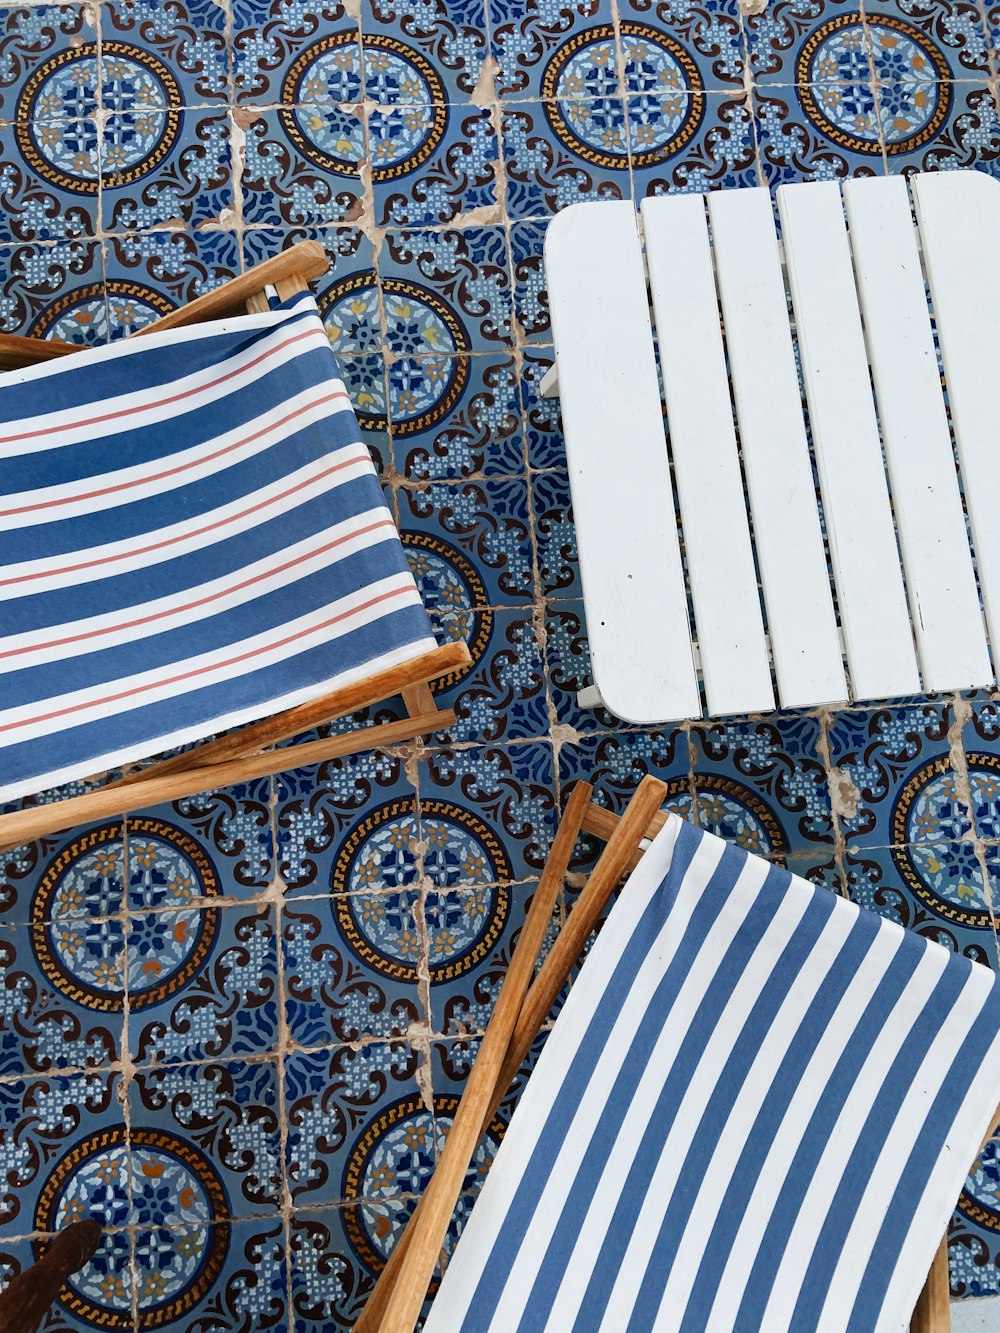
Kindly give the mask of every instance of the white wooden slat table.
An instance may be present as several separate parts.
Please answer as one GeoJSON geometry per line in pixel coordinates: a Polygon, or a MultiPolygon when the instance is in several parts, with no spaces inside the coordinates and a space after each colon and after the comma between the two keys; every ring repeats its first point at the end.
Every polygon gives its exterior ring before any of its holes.
{"type": "Polygon", "coordinates": [[[971,171],[913,177],[921,252],[903,179],[855,179],[841,192],[834,182],[780,187],[781,244],[765,189],[663,197],[643,201],[641,239],[631,203],[576,204],[555,217],[546,236],[545,257],[558,383],[563,415],[595,686],[584,703],[600,700],[626,721],[649,724],[702,716],[697,667],[709,717],[991,685],[994,677],[976,582],[977,570],[995,652],[1000,631],[1000,480],[988,374],[1000,350],[1000,181],[971,171]],[[975,550],[970,552],[930,315],[937,321],[975,550]],[[661,408],[653,351],[654,332],[659,347],[666,405],[661,408]],[[679,490],[679,523],[675,516],[670,465],[679,490]],[[806,403],[794,364],[797,346],[806,403]]]}

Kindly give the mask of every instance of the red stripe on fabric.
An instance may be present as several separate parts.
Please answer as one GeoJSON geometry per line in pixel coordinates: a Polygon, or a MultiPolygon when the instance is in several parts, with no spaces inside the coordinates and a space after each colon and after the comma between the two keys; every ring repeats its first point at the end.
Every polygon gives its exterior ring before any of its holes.
{"type": "Polygon", "coordinates": [[[384,593],[356,607],[332,617],[317,625],[288,636],[276,642],[213,664],[159,680],[148,685],[137,687],[79,705],[56,710],[24,720],[0,725],[0,732],[29,726],[63,716],[69,716],[80,709],[100,707],[169,685],[246,661],[320,631],[391,599],[398,598],[412,589],[404,587],[384,593]]]}
{"type": "Polygon", "coordinates": [[[136,548],[131,548],[118,554],[64,566],[54,570],[41,570],[31,574],[9,579],[0,579],[0,587],[13,586],[35,580],[79,571],[122,560],[128,560],[205,534],[221,527],[225,527],[277,503],[353,464],[371,460],[365,449],[362,453],[342,461],[311,478],[228,517],[189,531],[175,537],[136,548]]]}
{"type": "Polygon", "coordinates": [[[188,470],[223,456],[261,437],[318,406],[331,402],[348,398],[346,391],[339,391],[315,400],[305,407],[298,409],[266,427],[210,454],[204,455],[188,463],[128,482],[95,490],[7,510],[0,511],[0,519],[88,499],[94,498],[158,481],[188,470]]]}
{"type": "Polygon", "coordinates": [[[274,575],[295,567],[316,556],[332,550],[354,538],[385,528],[396,528],[390,516],[376,522],[348,532],[318,548],[276,567],[269,571],[244,580],[218,592],[163,611],[105,627],[49,641],[0,652],[0,660],[101,637],[127,629],[169,618],[212,603],[274,575]]]}
{"type": "Polygon", "coordinates": [[[79,421],[68,422],[60,426],[50,426],[32,431],[0,438],[0,446],[23,440],[47,436],[63,431],[76,429],[126,417],[141,412],[146,412],[181,401],[196,394],[203,393],[261,364],[282,350],[306,338],[319,336],[321,330],[309,329],[292,336],[248,362],[205,384],[188,389],[152,402],[144,403],[128,409],[105,413],[79,421]]]}

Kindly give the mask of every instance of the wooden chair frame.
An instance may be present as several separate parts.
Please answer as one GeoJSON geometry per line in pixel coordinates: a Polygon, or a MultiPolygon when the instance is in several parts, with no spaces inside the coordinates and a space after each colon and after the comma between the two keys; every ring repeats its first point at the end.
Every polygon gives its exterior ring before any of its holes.
{"type": "MultiPolygon", "coordinates": [[[[582,781],[574,787],[436,1170],[389,1257],[355,1327],[355,1333],[412,1333],[442,1253],[448,1227],[472,1157],[617,885],[641,861],[645,843],[662,829],[669,816],[659,808],[667,795],[663,783],[646,776],[621,817],[591,802],[592,787],[582,781]],[[588,832],[607,845],[545,960],[532,980],[558,891],[579,832],[588,832]]],[[[910,1333],[951,1333],[947,1235],[942,1241],[911,1318],[910,1333]]],[[[1000,1106],[981,1148],[989,1141],[1000,1122],[1000,1106]]]]}
{"type": "MultiPolygon", "coordinates": [[[[94,820],[111,817],[302,766],[331,760],[377,747],[393,745],[441,730],[455,722],[454,711],[437,707],[428,682],[459,671],[471,661],[465,642],[449,643],[298,706],[207,741],[179,755],[139,767],[80,796],[48,804],[32,805],[0,817],[0,848],[5,849],[94,820]],[[401,694],[407,718],[285,748],[269,748],[298,734],[401,694]]],[[[324,275],[329,264],[321,244],[305,240],[131,335],[136,337],[245,313],[260,313],[268,308],[267,289],[273,288],[281,301],[308,289],[309,281],[324,275]]],[[[64,342],[0,334],[0,369],[15,369],[81,352],[80,346],[64,342]]]]}

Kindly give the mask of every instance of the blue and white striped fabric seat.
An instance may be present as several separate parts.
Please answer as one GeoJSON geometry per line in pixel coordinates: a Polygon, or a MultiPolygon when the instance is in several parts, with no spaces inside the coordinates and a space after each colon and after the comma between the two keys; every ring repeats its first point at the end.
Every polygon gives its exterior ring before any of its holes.
{"type": "Polygon", "coordinates": [[[683,1333],[877,1333],[904,1328],[1000,1095],[1000,990],[992,972],[673,817],[654,841],[615,905],[563,1007],[452,1258],[426,1324],[426,1333],[679,1331],[683,1333]]]}
{"type": "Polygon", "coordinates": [[[10,800],[279,711],[434,649],[434,639],[312,297],[304,294],[263,313],[133,339],[5,376],[0,381],[0,798],[10,800]]]}

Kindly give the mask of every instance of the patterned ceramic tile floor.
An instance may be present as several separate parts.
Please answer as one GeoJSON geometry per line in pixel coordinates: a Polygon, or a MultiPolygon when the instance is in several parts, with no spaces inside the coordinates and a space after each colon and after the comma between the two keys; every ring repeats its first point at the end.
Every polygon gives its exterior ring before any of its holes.
{"type": "MultiPolygon", "coordinates": [[[[4,4],[0,6],[0,329],[96,343],[121,336],[302,237],[319,238],[331,259],[319,304],[440,636],[469,640],[474,664],[438,690],[459,714],[450,736],[165,807],[4,854],[0,908],[0,1271],[7,1276],[31,1259],[33,1236],[90,1211],[107,1222],[105,1245],[46,1326],[50,1329],[332,1330],[349,1327],[435,1159],[571,783],[595,774],[601,800],[620,809],[643,772],[660,774],[684,814],[994,968],[999,965],[994,900],[1000,869],[1000,703],[978,696],[648,732],[578,709],[574,693],[589,680],[587,646],[558,408],[538,395],[552,355],[541,251],[548,217],[571,201],[962,166],[1000,175],[1000,6],[974,0],[802,0],[226,0],[110,0],[4,4]]],[[[970,1297],[1000,1290],[1000,1142],[977,1162],[952,1225],[952,1292],[970,1297]]],[[[466,1208],[511,1106],[508,1102],[467,1181],[466,1208]]]]}

